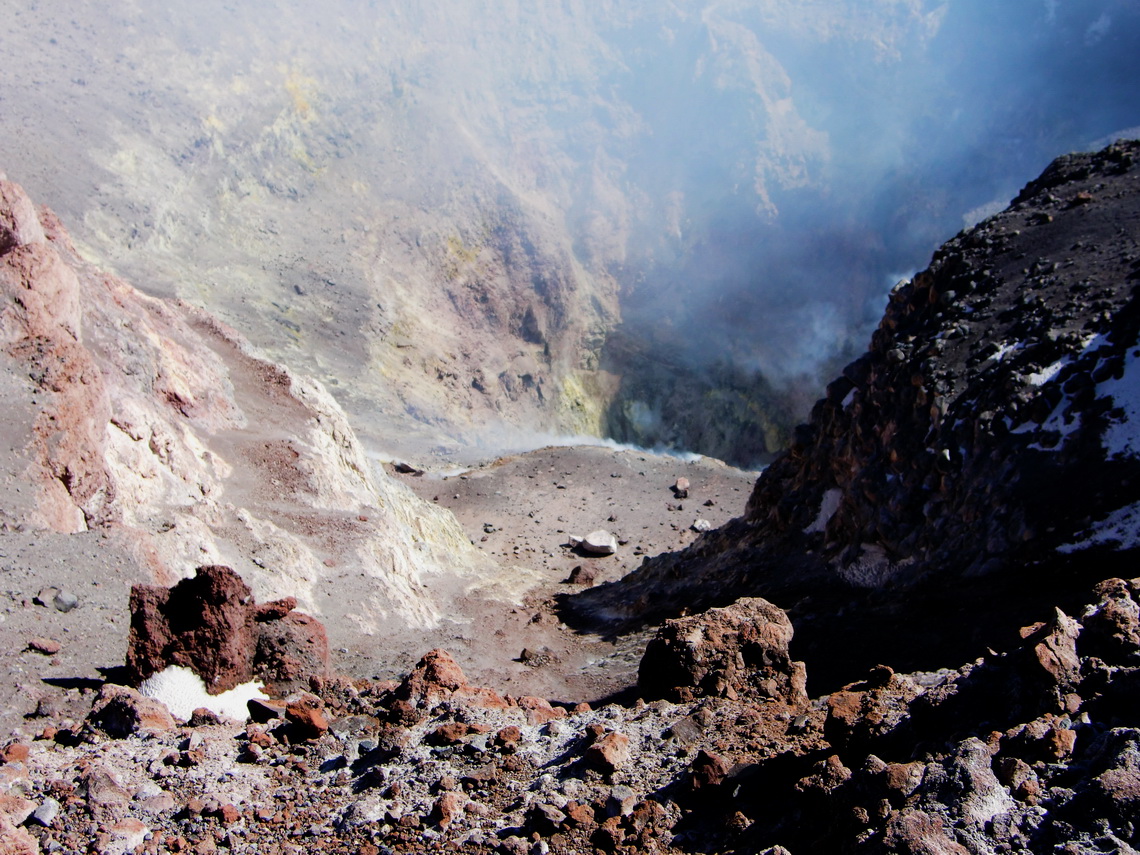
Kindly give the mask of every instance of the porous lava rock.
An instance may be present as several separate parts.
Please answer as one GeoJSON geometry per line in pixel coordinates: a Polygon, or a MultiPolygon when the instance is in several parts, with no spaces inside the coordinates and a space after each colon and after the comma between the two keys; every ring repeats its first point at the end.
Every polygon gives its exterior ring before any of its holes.
{"type": "Polygon", "coordinates": [[[131,625],[129,633],[126,666],[129,681],[136,685],[172,665],[189,668],[201,677],[209,694],[218,694],[253,680],[255,676],[278,688],[294,686],[312,676],[323,677],[328,669],[327,640],[322,626],[314,618],[291,611],[291,601],[280,601],[259,608],[248,585],[231,569],[220,565],[199,566],[194,577],[182,580],[172,587],[133,585],[130,598],[131,625]]]}
{"type": "Polygon", "coordinates": [[[838,748],[850,748],[869,745],[895,728],[909,716],[909,704],[920,692],[920,687],[904,675],[896,675],[889,667],[881,666],[872,671],[866,680],[850,684],[827,698],[827,717],[825,721],[825,734],[832,745],[838,748]]]}
{"type": "Polygon", "coordinates": [[[478,707],[493,709],[505,709],[510,705],[507,700],[491,689],[471,685],[459,665],[446,650],[436,648],[424,655],[393,692],[393,697],[401,709],[429,709],[442,701],[454,699],[478,707]]]}
{"type": "Polygon", "coordinates": [[[785,612],[762,598],[744,598],[729,606],[712,609],[699,615],[667,621],[648,644],[639,666],[638,686],[644,697],[688,700],[700,696],[737,698],[744,695],[777,700],[787,704],[806,703],[806,674],[803,664],[792,660],[788,651],[794,629],[785,612]]]}
{"type": "Polygon", "coordinates": [[[123,738],[136,733],[151,733],[173,729],[176,725],[169,711],[163,703],[152,698],[145,697],[131,688],[108,683],[102,687],[87,717],[87,722],[113,737],[123,738]]]}

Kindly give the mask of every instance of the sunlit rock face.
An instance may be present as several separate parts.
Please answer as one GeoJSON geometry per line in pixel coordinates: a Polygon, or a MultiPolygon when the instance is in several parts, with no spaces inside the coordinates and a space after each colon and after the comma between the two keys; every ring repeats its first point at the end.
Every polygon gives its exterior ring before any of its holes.
{"type": "Polygon", "coordinates": [[[920,266],[935,246],[996,199],[1004,201],[1053,156],[1140,122],[1134,86],[1140,54],[1136,10],[1114,2],[989,4],[911,0],[859,4],[759,2],[599,3],[324,3],[318,15],[305,4],[144,3],[109,9],[79,3],[63,18],[43,5],[14,12],[5,29],[5,116],[0,141],[9,173],[66,216],[84,246],[150,294],[176,294],[217,314],[271,356],[323,381],[371,443],[383,449],[452,452],[461,444],[503,447],[537,431],[612,434],[619,439],[693,449],[752,464],[785,444],[826,378],[861,349],[894,279],[920,266]]]}
{"type": "Polygon", "coordinates": [[[198,308],[148,296],[84,261],[52,212],[37,209],[19,186],[0,177],[0,331],[5,372],[3,429],[14,450],[5,479],[4,524],[73,532],[96,529],[121,534],[159,582],[170,583],[202,564],[225,561],[239,569],[261,600],[290,596],[316,615],[334,616],[368,633],[385,624],[420,627],[438,623],[443,602],[424,593],[422,579],[445,572],[461,586],[464,575],[483,565],[451,514],[417,498],[370,463],[340,407],[317,381],[297,375],[258,354],[241,336],[198,308]],[[327,589],[348,572],[351,565],[356,595],[329,599],[327,589]]]}
{"type": "Polygon", "coordinates": [[[950,645],[975,646],[999,625],[1011,632],[1026,609],[1072,597],[1112,568],[1129,564],[1139,544],[1136,375],[1140,316],[1135,294],[1140,275],[1140,142],[1114,144],[1097,155],[1063,156],[1023,189],[1008,209],[944,244],[926,269],[896,288],[868,350],[829,385],[787,452],[761,475],[743,517],[682,552],[656,558],[617,584],[576,595],[578,613],[641,619],[759,595],[791,611],[799,642],[827,647],[834,661],[875,657],[902,626],[913,627],[914,648],[903,653],[916,665],[931,651],[950,645]],[[866,635],[865,649],[854,651],[842,639],[857,629],[866,635]]]}

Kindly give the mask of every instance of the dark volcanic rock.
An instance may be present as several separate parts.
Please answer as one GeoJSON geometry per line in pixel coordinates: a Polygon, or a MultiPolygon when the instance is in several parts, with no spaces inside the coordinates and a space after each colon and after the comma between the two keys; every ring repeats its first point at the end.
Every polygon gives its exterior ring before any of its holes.
{"type": "Polygon", "coordinates": [[[745,695],[774,699],[791,704],[806,703],[805,674],[802,663],[791,661],[788,648],[793,634],[792,625],[783,611],[765,600],[745,598],[725,608],[711,610],[701,615],[668,621],[649,643],[639,666],[638,685],[645,698],[668,698],[687,700],[703,695],[735,698],[745,695]]]}
{"type": "Polygon", "coordinates": [[[1099,153],[1062,157],[1018,196],[1011,208],[956,236],[936,252],[929,268],[896,286],[868,351],[831,384],[788,450],[759,478],[743,518],[705,536],[686,551],[659,556],[618,582],[568,596],[567,617],[587,624],[597,618],[643,622],[760,595],[788,609],[796,623],[798,652],[816,678],[836,687],[881,661],[906,670],[973,656],[1054,604],[1071,611],[1089,586],[1131,563],[1125,555],[1136,547],[1135,508],[1140,505],[1139,404],[1133,400],[1140,329],[1140,166],[1140,142],[1120,142],[1099,153]]]}
{"type": "Polygon", "coordinates": [[[216,694],[253,679],[253,662],[257,641],[253,596],[248,586],[229,568],[212,565],[198,568],[195,577],[181,581],[171,588],[137,585],[132,588],[130,605],[131,623],[126,664],[131,680],[136,684],[171,665],[190,668],[202,678],[209,691],[216,694]]]}
{"type": "Polygon", "coordinates": [[[131,622],[126,663],[129,680],[136,684],[172,665],[189,668],[200,676],[211,694],[217,694],[258,677],[281,693],[307,683],[310,676],[324,677],[328,670],[327,639],[322,625],[312,617],[284,609],[293,605],[285,600],[258,607],[248,586],[228,567],[214,565],[198,567],[195,577],[182,580],[170,589],[158,586],[136,585],[131,590],[131,622]]]}

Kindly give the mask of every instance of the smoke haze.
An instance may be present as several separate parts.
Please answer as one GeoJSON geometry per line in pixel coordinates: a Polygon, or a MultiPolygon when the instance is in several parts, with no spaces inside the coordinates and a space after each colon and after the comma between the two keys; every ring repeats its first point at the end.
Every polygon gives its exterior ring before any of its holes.
{"type": "Polygon", "coordinates": [[[64,12],[9,3],[0,51],[9,80],[0,93],[0,167],[63,214],[84,246],[154,293],[172,293],[211,307],[265,348],[326,380],[360,422],[382,411],[407,417],[400,430],[471,437],[504,420],[556,432],[608,433],[623,441],[681,446],[751,463],[774,450],[838,365],[864,348],[895,276],[925,266],[933,249],[969,221],[1010,198],[1054,157],[1140,124],[1140,4],[1132,0],[812,0],[460,2],[195,3],[136,0],[123,4],[71,3],[64,12]]]}

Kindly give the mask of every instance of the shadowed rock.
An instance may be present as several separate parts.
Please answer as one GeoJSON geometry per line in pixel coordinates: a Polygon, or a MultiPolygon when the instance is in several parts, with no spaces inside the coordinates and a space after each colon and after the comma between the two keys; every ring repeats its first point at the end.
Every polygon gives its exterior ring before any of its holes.
{"type": "Polygon", "coordinates": [[[647,647],[639,668],[637,684],[645,697],[689,699],[703,695],[736,698],[743,695],[752,695],[798,705],[806,701],[806,674],[802,663],[791,661],[788,648],[793,632],[791,622],[782,610],[763,599],[745,598],[725,608],[714,609],[697,616],[667,621],[647,647]]]}

